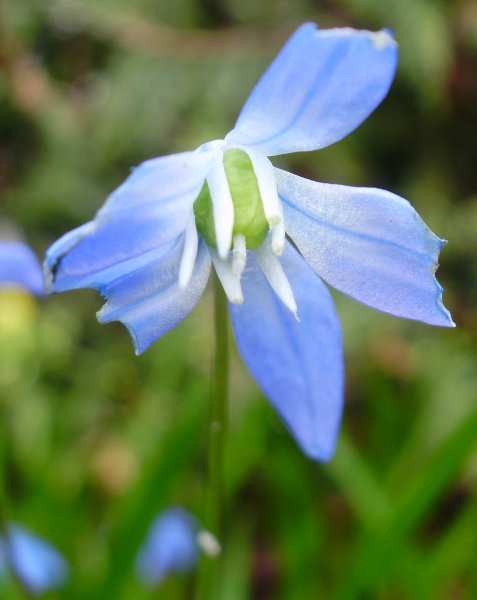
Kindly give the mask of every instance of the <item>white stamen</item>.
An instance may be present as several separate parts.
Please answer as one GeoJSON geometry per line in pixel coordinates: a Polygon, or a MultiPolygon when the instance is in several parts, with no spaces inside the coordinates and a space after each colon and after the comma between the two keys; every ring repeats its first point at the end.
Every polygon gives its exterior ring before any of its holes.
{"type": "Polygon", "coordinates": [[[234,304],[243,304],[243,295],[241,287],[240,278],[233,271],[232,265],[230,261],[221,259],[217,251],[213,248],[209,248],[210,253],[215,267],[216,272],[227,296],[230,302],[234,304]]]}
{"type": "Polygon", "coordinates": [[[271,240],[271,248],[274,255],[280,256],[283,254],[285,242],[285,228],[283,220],[272,228],[271,240]]]}
{"type": "Polygon", "coordinates": [[[240,278],[246,265],[246,261],[247,257],[246,252],[246,237],[242,234],[239,233],[234,236],[233,241],[233,250],[232,267],[232,271],[236,276],[240,278]]]}
{"type": "Polygon", "coordinates": [[[234,218],[234,207],[224,167],[223,156],[221,152],[215,159],[215,163],[207,176],[207,181],[212,199],[215,230],[218,254],[221,258],[225,260],[231,247],[234,218]]]}
{"type": "Polygon", "coordinates": [[[262,200],[265,217],[271,228],[283,222],[283,210],[281,202],[278,196],[277,185],[275,174],[275,169],[269,159],[264,155],[258,152],[254,152],[247,148],[243,148],[249,156],[253,166],[262,200]]]}
{"type": "Polygon", "coordinates": [[[191,277],[194,269],[198,247],[198,236],[195,221],[194,213],[192,213],[188,221],[185,232],[184,245],[179,271],[178,283],[180,288],[185,289],[189,283],[191,277]]]}
{"type": "Polygon", "coordinates": [[[289,282],[278,258],[272,252],[268,238],[259,248],[254,251],[255,256],[260,267],[263,273],[273,289],[285,306],[294,314],[295,318],[299,321],[297,314],[297,307],[293,292],[289,282]]]}
{"type": "Polygon", "coordinates": [[[198,546],[202,549],[207,556],[214,557],[218,556],[221,552],[222,549],[220,544],[216,537],[210,532],[205,530],[201,530],[197,535],[197,542],[198,546]]]}

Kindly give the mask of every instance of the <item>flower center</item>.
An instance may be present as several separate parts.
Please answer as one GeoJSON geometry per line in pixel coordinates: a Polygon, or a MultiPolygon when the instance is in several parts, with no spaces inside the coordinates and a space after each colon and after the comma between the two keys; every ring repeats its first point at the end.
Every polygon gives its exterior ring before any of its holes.
{"type": "MultiPolygon", "coordinates": [[[[269,229],[269,224],[265,215],[263,203],[256,174],[250,157],[245,151],[238,148],[233,148],[225,151],[223,155],[223,165],[234,211],[233,236],[240,235],[244,236],[247,248],[254,249],[261,245],[267,236],[269,229]]],[[[213,202],[208,184],[206,180],[194,204],[194,210],[196,226],[208,245],[217,248],[216,222],[213,212],[213,202]]]]}

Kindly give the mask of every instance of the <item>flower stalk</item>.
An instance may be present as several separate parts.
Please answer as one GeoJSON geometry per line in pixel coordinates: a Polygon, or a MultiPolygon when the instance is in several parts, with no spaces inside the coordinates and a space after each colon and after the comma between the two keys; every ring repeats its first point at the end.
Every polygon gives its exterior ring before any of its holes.
{"type": "MultiPolygon", "coordinates": [[[[217,276],[214,276],[214,316],[215,350],[211,391],[211,404],[210,409],[208,453],[208,479],[206,495],[204,524],[218,541],[223,549],[224,541],[224,467],[226,443],[228,424],[228,393],[229,371],[228,329],[227,299],[217,276]]],[[[199,592],[198,597],[202,600],[212,600],[219,595],[222,564],[222,551],[216,556],[203,556],[199,576],[199,592]]]]}

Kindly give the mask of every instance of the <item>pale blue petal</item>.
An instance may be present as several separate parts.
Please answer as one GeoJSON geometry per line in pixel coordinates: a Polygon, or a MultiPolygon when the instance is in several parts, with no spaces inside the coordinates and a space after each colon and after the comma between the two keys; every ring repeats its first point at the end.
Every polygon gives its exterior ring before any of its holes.
{"type": "Polygon", "coordinates": [[[360,125],[385,97],[393,79],[397,62],[397,45],[387,31],[374,32],[343,29],[318,30],[314,24],[308,23],[301,26],[290,39],[257,84],[242,110],[235,128],[227,136],[226,141],[231,145],[250,145],[268,155],[273,155],[318,149],[340,140],[360,125]]]}
{"type": "Polygon", "coordinates": [[[187,511],[177,506],[164,511],[156,518],[151,527],[145,543],[141,549],[136,562],[136,568],[139,577],[145,585],[159,585],[170,572],[186,572],[194,568],[198,559],[198,546],[197,539],[198,525],[194,517],[187,511]]]}
{"type": "Polygon", "coordinates": [[[442,288],[434,277],[439,253],[445,242],[432,233],[409,203],[401,197],[386,191],[369,188],[358,188],[314,182],[277,169],[278,190],[283,203],[287,232],[312,268],[333,287],[374,308],[401,317],[422,321],[434,325],[453,326],[452,318],[442,302],[442,288]]]}
{"type": "MultiPolygon", "coordinates": [[[[103,290],[109,283],[134,270],[161,258],[168,251],[171,241],[169,232],[174,232],[175,228],[169,228],[167,222],[160,217],[150,218],[146,212],[132,214],[129,218],[109,222],[99,225],[94,221],[85,224],[69,232],[63,236],[48,249],[44,265],[45,281],[48,291],[55,292],[88,287],[103,290]]],[[[171,240],[177,239],[177,233],[171,240]]]]}
{"type": "Polygon", "coordinates": [[[36,594],[49,590],[56,589],[64,584],[69,574],[69,568],[63,556],[47,542],[18,525],[9,525],[8,530],[8,542],[0,536],[0,576],[4,576],[8,572],[9,564],[13,565],[16,572],[31,590],[36,594]]]}
{"type": "Polygon", "coordinates": [[[299,323],[277,297],[259,269],[252,253],[248,253],[247,267],[242,279],[244,304],[230,306],[232,319],[238,346],[246,364],[269,399],[282,417],[300,446],[307,455],[318,460],[328,460],[333,454],[342,412],[343,398],[343,362],[340,324],[330,295],[326,287],[292,246],[288,242],[281,262],[293,290],[298,308],[299,323]]]}
{"type": "Polygon", "coordinates": [[[178,275],[183,246],[183,236],[169,244],[169,252],[159,259],[146,266],[126,275],[103,288],[102,293],[108,300],[98,314],[98,320],[103,323],[118,320],[125,324],[133,340],[137,355],[141,353],[156,340],[178,324],[194,307],[202,295],[209,277],[211,260],[205,241],[200,241],[194,272],[186,289],[179,288],[178,275]]]}
{"type": "Polygon", "coordinates": [[[17,286],[25,289],[36,295],[40,295],[44,294],[44,287],[40,264],[37,258],[30,248],[25,243],[14,241],[4,241],[0,240],[0,288],[17,286]]]}
{"type": "Polygon", "coordinates": [[[97,216],[104,216],[131,209],[142,209],[149,205],[160,204],[165,212],[170,212],[177,208],[177,202],[185,202],[181,197],[189,195],[199,186],[199,191],[207,174],[213,153],[203,149],[199,152],[186,152],[164,156],[144,161],[137,167],[133,169],[131,175],[111,194],[97,216]]]}
{"type": "Polygon", "coordinates": [[[64,235],[48,250],[45,263],[46,279],[49,290],[55,292],[84,287],[92,287],[102,290],[104,286],[121,276],[161,258],[164,253],[163,247],[184,231],[195,200],[204,182],[211,156],[208,152],[191,152],[163,157],[144,162],[132,174],[109,198],[94,220],[64,235]]]}

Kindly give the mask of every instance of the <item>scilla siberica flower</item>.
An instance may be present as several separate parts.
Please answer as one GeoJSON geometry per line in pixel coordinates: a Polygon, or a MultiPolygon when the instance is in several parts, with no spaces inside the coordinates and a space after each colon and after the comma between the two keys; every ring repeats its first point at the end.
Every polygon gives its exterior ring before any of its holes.
{"type": "Polygon", "coordinates": [[[319,31],[314,24],[305,24],[296,31],[255,87],[244,106],[234,129],[224,139],[206,143],[194,151],[147,160],[111,195],[94,220],[65,235],[48,250],[46,262],[47,282],[52,292],[88,286],[99,289],[108,300],[97,316],[102,323],[120,319],[128,328],[138,354],[182,320],[201,298],[213,264],[229,300],[236,339],[246,364],[307,455],[320,460],[329,460],[334,450],[343,404],[343,365],[340,324],[324,281],[379,311],[436,325],[453,326],[452,319],[442,303],[442,289],[434,277],[439,250],[443,244],[427,227],[407,201],[387,191],[317,183],[274,168],[267,156],[319,149],[340,140],[358,126],[384,98],[393,78],[397,61],[397,45],[389,33],[336,29],[319,31]]]}
{"type": "Polygon", "coordinates": [[[14,287],[21,287],[36,295],[40,295],[44,294],[44,288],[40,265],[37,258],[31,249],[24,242],[5,240],[0,240],[0,289],[14,287]]]}
{"type": "Polygon", "coordinates": [[[215,536],[202,528],[197,520],[190,512],[179,506],[173,506],[162,511],[154,520],[150,528],[145,541],[138,554],[136,562],[136,570],[139,577],[144,584],[150,586],[157,586],[172,572],[187,572],[193,569],[198,561],[200,550],[209,556],[217,556],[221,551],[221,547],[215,536]]]}
{"type": "Polygon", "coordinates": [[[32,593],[37,594],[60,587],[65,583],[69,572],[68,566],[63,556],[46,541],[35,535],[19,525],[12,524],[8,526],[8,538],[0,533],[0,577],[4,577],[12,567],[22,581],[32,593]]]}
{"type": "Polygon", "coordinates": [[[136,566],[138,576],[144,584],[151,586],[160,584],[170,572],[186,572],[193,569],[199,559],[199,547],[198,540],[199,526],[194,517],[185,509],[178,507],[172,507],[161,512],[154,521],[150,529],[146,540],[138,555],[136,566]]]}

